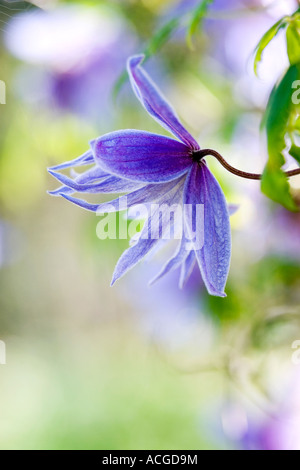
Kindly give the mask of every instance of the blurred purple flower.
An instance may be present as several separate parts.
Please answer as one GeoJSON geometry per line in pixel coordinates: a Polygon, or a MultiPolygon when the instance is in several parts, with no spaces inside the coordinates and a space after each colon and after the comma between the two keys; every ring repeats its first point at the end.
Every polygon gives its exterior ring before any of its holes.
{"type": "Polygon", "coordinates": [[[231,402],[222,407],[221,417],[222,431],[226,438],[237,447],[246,450],[300,450],[300,408],[299,403],[300,381],[300,375],[298,369],[297,372],[289,381],[288,387],[285,386],[285,390],[281,397],[278,401],[277,410],[271,413],[263,414],[248,403],[242,403],[238,401],[231,402]]]}
{"type": "Polygon", "coordinates": [[[298,370],[286,391],[285,396],[280,405],[277,413],[272,417],[268,418],[261,422],[255,425],[252,423],[248,432],[243,440],[244,447],[248,449],[263,450],[300,450],[300,408],[299,403],[300,381],[300,375],[298,370]]]}
{"type": "MultiPolygon", "coordinates": [[[[170,132],[180,140],[136,130],[124,130],[104,135],[91,143],[91,150],[75,161],[60,165],[49,170],[52,175],[65,185],[51,194],[60,195],[83,208],[96,212],[107,212],[107,204],[95,205],[73,198],[68,194],[77,191],[86,193],[134,191],[127,195],[127,207],[143,204],[157,203],[158,210],[149,216],[136,243],[124,252],[117,264],[113,277],[112,284],[162,242],[161,226],[166,230],[175,229],[168,212],[160,214],[160,207],[164,205],[171,206],[179,204],[193,209],[189,211],[184,210],[181,239],[177,251],[164,267],[155,280],[159,279],[169,272],[181,266],[181,285],[188,278],[195,263],[198,262],[202,277],[208,291],[212,295],[225,297],[224,291],[229,271],[231,252],[231,239],[229,213],[223,192],[201,157],[199,145],[180,122],[175,112],[140,65],[144,56],[134,56],[128,60],[128,71],[134,92],[148,113],[170,132]],[[55,171],[68,167],[95,162],[95,167],[73,180],[55,171]],[[204,246],[200,248],[191,237],[199,227],[199,217],[197,209],[198,205],[204,205],[204,246]]],[[[110,211],[119,211],[119,198],[109,203],[110,211]]]]}
{"type": "Polygon", "coordinates": [[[44,101],[45,105],[55,106],[65,111],[71,111],[85,117],[97,119],[102,116],[107,120],[112,113],[110,98],[111,87],[122,71],[124,62],[132,50],[134,42],[132,34],[125,28],[122,20],[114,13],[113,18],[108,9],[77,6],[61,7],[51,11],[37,10],[17,15],[9,23],[5,38],[7,47],[15,56],[28,63],[38,66],[35,70],[32,66],[28,71],[21,69],[21,77],[17,84],[26,100],[37,99],[44,101]],[[99,107],[94,107],[95,99],[101,103],[99,107]]]}
{"type": "Polygon", "coordinates": [[[272,419],[271,418],[257,429],[252,428],[244,439],[244,448],[247,450],[268,450],[270,451],[283,450],[287,451],[300,450],[300,416],[294,417],[291,415],[280,414],[272,419]]]}

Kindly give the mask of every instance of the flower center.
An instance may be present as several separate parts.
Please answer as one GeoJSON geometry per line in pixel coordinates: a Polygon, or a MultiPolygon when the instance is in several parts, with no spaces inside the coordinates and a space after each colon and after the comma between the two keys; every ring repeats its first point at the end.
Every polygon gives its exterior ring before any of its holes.
{"type": "Polygon", "coordinates": [[[197,150],[192,153],[192,156],[193,162],[198,163],[205,157],[212,154],[210,149],[203,149],[201,150],[197,150]]]}

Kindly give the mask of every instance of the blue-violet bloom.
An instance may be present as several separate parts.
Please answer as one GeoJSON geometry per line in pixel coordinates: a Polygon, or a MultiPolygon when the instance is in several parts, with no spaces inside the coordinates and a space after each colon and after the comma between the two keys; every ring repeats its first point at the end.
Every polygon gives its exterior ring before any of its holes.
{"type": "MultiPolygon", "coordinates": [[[[182,220],[182,235],[177,250],[155,279],[156,280],[177,268],[181,267],[180,286],[185,284],[197,262],[208,293],[223,298],[229,270],[231,254],[231,233],[228,207],[222,189],[208,168],[205,161],[201,156],[201,149],[197,142],[184,127],[173,109],[141,66],[144,56],[140,55],[129,58],[127,67],[132,87],[138,99],[151,116],[178,139],[136,130],[123,130],[107,134],[91,142],[91,149],[85,154],[75,160],[50,168],[49,172],[64,185],[50,194],[61,196],[85,209],[100,213],[107,212],[108,203],[98,205],[74,198],[71,194],[75,192],[88,193],[127,193],[127,208],[133,207],[140,204],[170,207],[176,203],[193,210],[183,211],[182,220]],[[81,174],[75,174],[73,180],[58,171],[67,168],[92,164],[92,168],[81,174]],[[191,241],[196,228],[203,225],[204,244],[200,245],[191,241]],[[204,213],[195,211],[198,205],[204,206],[204,213]],[[205,221],[194,220],[203,216],[205,221]]],[[[112,284],[140,261],[151,251],[163,244],[163,234],[161,230],[161,223],[174,227],[174,221],[168,220],[160,210],[159,218],[153,213],[148,217],[140,234],[132,246],[123,253],[116,266],[113,276],[112,284]]],[[[120,197],[109,203],[110,211],[119,211],[120,197]]]]}

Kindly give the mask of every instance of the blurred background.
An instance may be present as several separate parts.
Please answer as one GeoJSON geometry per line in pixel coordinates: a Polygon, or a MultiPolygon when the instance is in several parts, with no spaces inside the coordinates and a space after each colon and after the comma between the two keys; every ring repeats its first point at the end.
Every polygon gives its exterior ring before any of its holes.
{"type": "MultiPolygon", "coordinates": [[[[233,257],[226,299],[208,297],[196,268],[185,290],[179,291],[177,271],[150,289],[146,284],[162,263],[160,256],[142,263],[113,288],[109,287],[114,265],[129,242],[114,240],[100,241],[95,234],[99,218],[45,192],[55,188],[55,182],[47,173],[47,167],[75,158],[87,150],[90,139],[120,128],[142,129],[160,133],[165,132],[142,110],[125,78],[119,87],[128,56],[148,49],[155,32],[173,18],[181,18],[183,24],[148,61],[146,67],[201,145],[219,150],[231,164],[246,171],[261,172],[268,158],[259,126],[271,90],[288,65],[284,37],[280,34],[266,50],[258,79],[253,73],[253,51],[265,31],[281,17],[297,10],[297,0],[214,0],[191,49],[186,42],[184,19],[199,1],[151,0],[76,1],[42,0],[23,2],[1,0],[0,4],[1,64],[0,78],[6,85],[6,104],[0,104],[0,339],[6,343],[6,365],[0,365],[0,449],[300,449],[300,356],[296,348],[300,346],[300,217],[267,200],[260,192],[259,183],[238,179],[213,162],[209,161],[230,202],[240,206],[233,218],[233,257]]],[[[300,196],[300,177],[292,180],[293,191],[300,196]]]]}

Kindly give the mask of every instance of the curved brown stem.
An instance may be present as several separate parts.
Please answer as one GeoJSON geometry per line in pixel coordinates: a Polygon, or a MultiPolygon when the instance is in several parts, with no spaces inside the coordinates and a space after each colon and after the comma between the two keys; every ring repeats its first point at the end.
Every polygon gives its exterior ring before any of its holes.
{"type": "MultiPolygon", "coordinates": [[[[207,156],[211,156],[215,157],[224,168],[231,173],[235,175],[246,179],[255,180],[261,180],[263,175],[261,174],[256,174],[242,171],[235,168],[230,165],[221,155],[221,154],[214,150],[210,149],[204,149],[193,153],[193,158],[195,162],[200,162],[203,158],[207,156]]],[[[295,176],[300,175],[300,168],[285,172],[285,175],[289,178],[295,176]]]]}

